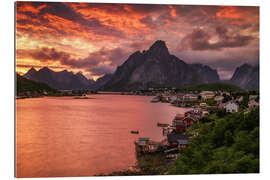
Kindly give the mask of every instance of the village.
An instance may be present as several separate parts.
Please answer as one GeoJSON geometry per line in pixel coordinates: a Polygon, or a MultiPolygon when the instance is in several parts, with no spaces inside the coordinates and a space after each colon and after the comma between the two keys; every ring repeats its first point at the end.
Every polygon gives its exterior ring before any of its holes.
{"type": "MultiPolygon", "coordinates": [[[[158,92],[156,93],[152,93],[156,96],[150,101],[153,103],[170,103],[171,105],[183,108],[187,107],[192,109],[187,111],[183,114],[176,114],[174,118],[172,119],[171,124],[166,124],[161,122],[156,125],[161,127],[161,132],[164,138],[161,142],[157,142],[153,141],[149,138],[145,137],[141,137],[134,142],[136,150],[137,156],[159,152],[163,153],[166,157],[168,159],[172,161],[177,159],[179,155],[179,151],[186,147],[192,139],[192,137],[197,136],[199,132],[194,132],[191,134],[187,133],[187,129],[192,126],[196,123],[200,123],[200,118],[208,115],[214,112],[220,111],[226,113],[235,113],[242,110],[245,114],[249,112],[254,108],[259,107],[259,95],[253,92],[239,93],[224,91],[202,91],[199,93],[190,92],[182,93],[173,93],[170,91],[165,91],[162,93],[158,92]]],[[[142,94],[144,93],[137,92],[136,94],[143,95],[149,95],[149,93],[142,94]]]]}

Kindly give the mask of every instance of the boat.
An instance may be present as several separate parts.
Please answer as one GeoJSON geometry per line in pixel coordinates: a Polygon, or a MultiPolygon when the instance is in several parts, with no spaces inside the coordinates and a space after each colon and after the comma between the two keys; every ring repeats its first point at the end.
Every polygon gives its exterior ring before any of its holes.
{"type": "Polygon", "coordinates": [[[131,133],[134,134],[139,134],[139,131],[137,130],[132,130],[131,133]]]}
{"type": "Polygon", "coordinates": [[[170,124],[162,123],[157,123],[157,126],[162,127],[168,127],[169,125],[170,124]]]}
{"type": "Polygon", "coordinates": [[[155,97],[150,101],[153,103],[160,102],[160,98],[159,97],[155,97]]]}
{"type": "Polygon", "coordinates": [[[83,96],[76,96],[78,97],[74,97],[74,99],[89,99],[89,97],[83,96]]]}

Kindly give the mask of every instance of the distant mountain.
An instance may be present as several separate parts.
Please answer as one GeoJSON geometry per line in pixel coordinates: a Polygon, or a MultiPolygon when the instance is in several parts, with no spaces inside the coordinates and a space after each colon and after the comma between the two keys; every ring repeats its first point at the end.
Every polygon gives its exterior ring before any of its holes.
{"type": "Polygon", "coordinates": [[[104,85],[111,79],[113,75],[111,74],[105,74],[105,75],[97,79],[94,85],[95,87],[95,89],[99,90],[103,90],[104,85]]]}
{"type": "Polygon", "coordinates": [[[128,58],[121,66],[117,67],[116,71],[108,82],[104,85],[104,89],[116,91],[121,90],[133,90],[146,88],[150,87],[165,86],[171,86],[180,87],[188,85],[194,85],[204,83],[208,83],[215,82],[219,81],[219,76],[216,71],[208,66],[200,64],[188,64],[181,60],[175,56],[170,54],[166,45],[164,41],[158,40],[146,51],[140,52],[138,51],[129,56],[128,58]]]}
{"type": "Polygon", "coordinates": [[[85,84],[85,86],[90,86],[88,85],[93,86],[95,83],[96,82],[92,79],[88,79],[80,72],[76,73],[75,76],[77,76],[80,80],[81,82],[85,84]]]}
{"type": "Polygon", "coordinates": [[[47,85],[48,84],[32,81],[23,77],[18,74],[17,75],[17,80],[16,78],[17,86],[17,94],[22,93],[29,92],[27,91],[31,92],[35,92],[34,91],[41,93],[44,91],[50,92],[54,92],[55,90],[47,85]]]}
{"type": "Polygon", "coordinates": [[[237,67],[230,81],[231,81],[232,84],[238,85],[238,86],[247,90],[259,90],[259,66],[253,66],[248,64],[244,64],[239,67],[237,67]]]}
{"type": "Polygon", "coordinates": [[[51,87],[58,89],[74,90],[83,89],[90,89],[93,87],[94,81],[88,79],[81,73],[74,74],[73,72],[69,72],[65,70],[58,72],[53,71],[47,67],[45,67],[37,71],[33,68],[32,68],[23,76],[26,78],[33,81],[46,83],[47,84],[51,87]]]}
{"type": "Polygon", "coordinates": [[[245,90],[235,85],[227,83],[215,82],[217,83],[211,83],[203,84],[192,86],[186,86],[179,89],[179,90],[186,91],[220,91],[218,90],[233,92],[241,92],[245,91],[245,90]]]}
{"type": "Polygon", "coordinates": [[[37,72],[33,67],[25,74],[24,75],[25,78],[29,79],[37,72]]]}

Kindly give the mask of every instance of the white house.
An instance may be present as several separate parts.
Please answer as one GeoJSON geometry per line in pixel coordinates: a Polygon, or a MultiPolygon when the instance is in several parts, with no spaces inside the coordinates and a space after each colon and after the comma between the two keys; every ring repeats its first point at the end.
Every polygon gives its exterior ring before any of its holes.
{"type": "Polygon", "coordinates": [[[250,100],[252,101],[249,101],[248,106],[250,108],[254,108],[259,106],[259,103],[254,100],[250,100]]]}
{"type": "Polygon", "coordinates": [[[256,99],[258,95],[249,95],[249,100],[255,100],[256,99]]]}
{"type": "Polygon", "coordinates": [[[230,101],[224,104],[226,105],[222,106],[226,109],[226,112],[235,113],[233,112],[238,112],[239,107],[238,104],[237,104],[234,102],[230,101]]]}

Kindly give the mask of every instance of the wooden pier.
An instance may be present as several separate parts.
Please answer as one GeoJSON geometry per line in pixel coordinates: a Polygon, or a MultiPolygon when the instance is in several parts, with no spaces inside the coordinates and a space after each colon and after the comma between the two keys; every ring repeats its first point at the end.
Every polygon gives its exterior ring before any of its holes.
{"type": "Polygon", "coordinates": [[[158,151],[166,145],[167,145],[167,141],[165,140],[164,140],[160,142],[155,141],[151,140],[148,138],[139,138],[138,140],[134,142],[136,149],[137,156],[138,155],[150,153],[153,153],[158,151]]]}

